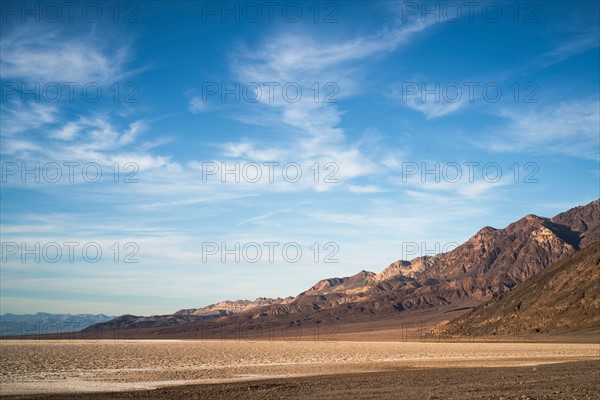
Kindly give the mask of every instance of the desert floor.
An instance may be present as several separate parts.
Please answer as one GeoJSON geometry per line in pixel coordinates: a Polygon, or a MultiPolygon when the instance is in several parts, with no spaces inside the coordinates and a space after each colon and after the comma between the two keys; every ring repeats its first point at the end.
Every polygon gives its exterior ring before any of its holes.
{"type": "Polygon", "coordinates": [[[311,398],[333,399],[366,398],[463,398],[600,399],[600,344],[536,343],[361,342],[267,341],[180,341],[172,340],[108,341],[12,341],[3,341],[0,347],[0,395],[12,398],[70,398],[65,394],[73,394],[73,398],[138,398],[149,399],[174,398],[219,399],[242,398],[246,399],[311,398]]]}

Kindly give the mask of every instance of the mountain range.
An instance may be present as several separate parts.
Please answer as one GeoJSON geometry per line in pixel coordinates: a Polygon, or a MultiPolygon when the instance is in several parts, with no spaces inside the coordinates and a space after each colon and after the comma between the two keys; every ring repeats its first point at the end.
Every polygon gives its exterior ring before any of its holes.
{"type": "Polygon", "coordinates": [[[324,324],[334,325],[338,327],[386,320],[391,325],[409,321],[416,316],[422,321],[437,323],[454,318],[488,301],[496,299],[551,265],[572,255],[600,240],[600,199],[586,205],[576,207],[550,218],[528,215],[502,229],[485,226],[464,243],[447,253],[394,262],[378,273],[363,271],[348,277],[323,279],[297,296],[287,298],[226,301],[196,309],[181,310],[171,315],[145,317],[126,315],[92,326],[83,331],[133,329],[143,336],[180,337],[194,337],[201,331],[222,330],[233,326],[255,331],[273,323],[279,326],[301,328],[324,324]]]}
{"type": "Polygon", "coordinates": [[[0,316],[0,336],[11,336],[41,334],[48,334],[79,331],[91,325],[108,321],[115,317],[102,314],[55,314],[40,312],[34,314],[14,314],[8,313],[0,316]]]}

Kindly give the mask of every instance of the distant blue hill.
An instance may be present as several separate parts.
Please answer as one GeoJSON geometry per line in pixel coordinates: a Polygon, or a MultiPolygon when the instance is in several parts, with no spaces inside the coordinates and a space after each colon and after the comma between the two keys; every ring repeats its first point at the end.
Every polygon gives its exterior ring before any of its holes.
{"type": "Polygon", "coordinates": [[[115,317],[99,314],[54,314],[39,312],[35,314],[23,314],[21,315],[8,313],[0,316],[0,336],[12,336],[42,334],[52,334],[78,331],[96,323],[105,322],[115,317]]]}

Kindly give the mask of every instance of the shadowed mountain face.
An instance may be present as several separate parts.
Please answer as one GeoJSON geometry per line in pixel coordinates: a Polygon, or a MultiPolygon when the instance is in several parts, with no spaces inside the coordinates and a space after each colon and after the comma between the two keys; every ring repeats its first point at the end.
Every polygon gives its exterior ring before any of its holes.
{"type": "Polygon", "coordinates": [[[449,323],[440,325],[436,330],[440,333],[452,335],[468,335],[481,336],[539,332],[550,333],[587,332],[600,331],[600,241],[569,257],[553,264],[507,293],[480,306],[471,312],[460,317],[449,323]]]}
{"type": "Polygon", "coordinates": [[[467,241],[450,252],[429,257],[421,257],[408,261],[402,260],[395,262],[378,274],[362,271],[351,277],[324,279],[294,298],[278,299],[258,299],[254,301],[223,302],[199,309],[183,310],[168,316],[143,317],[125,316],[98,326],[109,329],[147,328],[155,328],[188,324],[192,330],[195,323],[210,321],[223,325],[241,325],[275,321],[279,323],[300,325],[326,321],[337,323],[348,323],[371,320],[375,318],[391,318],[416,312],[446,308],[473,307],[502,294],[552,264],[571,255],[600,237],[600,199],[587,205],[574,208],[558,215],[552,219],[529,215],[502,229],[485,227],[467,241]]]}
{"type": "Polygon", "coordinates": [[[569,230],[574,233],[573,241],[578,241],[579,248],[583,248],[595,242],[600,241],[600,201],[597,200],[585,206],[576,207],[558,215],[552,218],[552,222],[565,229],[565,235],[570,234],[569,230]]]}

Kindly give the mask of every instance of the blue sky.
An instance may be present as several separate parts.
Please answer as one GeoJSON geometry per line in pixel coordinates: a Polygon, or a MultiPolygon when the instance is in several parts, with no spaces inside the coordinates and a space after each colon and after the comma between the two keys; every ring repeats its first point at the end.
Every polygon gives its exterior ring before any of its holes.
{"type": "Polygon", "coordinates": [[[63,3],[11,3],[2,9],[1,47],[2,240],[1,313],[52,312],[123,314],[160,314],[230,299],[296,295],[322,278],[351,275],[363,269],[378,272],[395,260],[451,249],[487,225],[500,228],[529,213],[548,216],[599,198],[599,3],[595,1],[476,2],[473,10],[463,3],[403,2],[279,2],[271,12],[265,3],[223,3],[222,2],[158,2],[78,3],[71,13],[63,3]],[[239,174],[220,175],[224,167],[235,171],[237,162],[239,174]],[[237,249],[240,261],[222,249],[237,249]]]}

